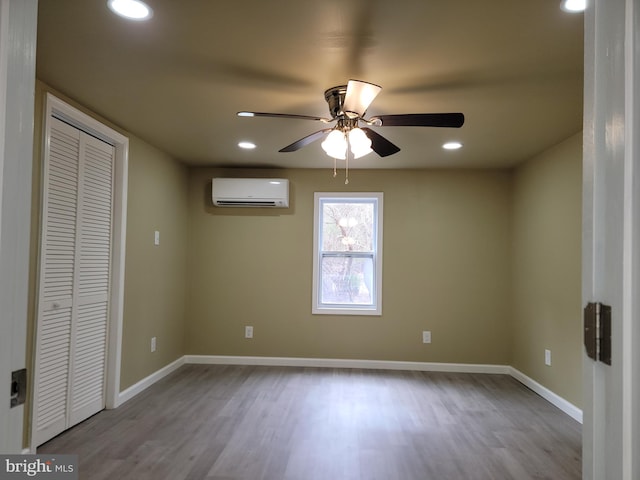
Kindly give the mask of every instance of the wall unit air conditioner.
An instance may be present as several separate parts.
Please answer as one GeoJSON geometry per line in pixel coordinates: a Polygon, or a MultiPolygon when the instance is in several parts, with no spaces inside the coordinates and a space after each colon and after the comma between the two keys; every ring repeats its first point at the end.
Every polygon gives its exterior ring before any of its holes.
{"type": "Polygon", "coordinates": [[[257,207],[288,208],[289,204],[289,182],[287,179],[275,178],[212,178],[212,200],[214,205],[220,207],[257,207]]]}

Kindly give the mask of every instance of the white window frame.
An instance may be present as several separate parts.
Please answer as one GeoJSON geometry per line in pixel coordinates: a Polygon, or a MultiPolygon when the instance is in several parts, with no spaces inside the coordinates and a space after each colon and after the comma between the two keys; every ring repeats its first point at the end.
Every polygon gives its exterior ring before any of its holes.
{"type": "Polygon", "coordinates": [[[383,237],[383,192],[314,192],[314,199],[313,262],[312,313],[317,314],[340,315],[361,315],[382,316],[382,267],[383,237]],[[320,246],[320,236],[322,232],[322,210],[321,205],[324,200],[338,201],[343,200],[347,202],[356,200],[373,201],[375,206],[375,216],[376,222],[375,226],[373,259],[374,269],[374,288],[372,305],[355,305],[349,306],[345,305],[325,304],[320,303],[321,296],[319,290],[322,284],[321,279],[321,260],[322,252],[320,246]]]}

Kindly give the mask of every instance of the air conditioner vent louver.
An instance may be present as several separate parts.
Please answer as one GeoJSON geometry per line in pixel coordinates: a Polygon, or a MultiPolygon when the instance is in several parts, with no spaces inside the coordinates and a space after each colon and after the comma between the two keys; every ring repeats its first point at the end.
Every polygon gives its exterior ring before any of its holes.
{"type": "Polygon", "coordinates": [[[218,200],[216,206],[243,206],[266,207],[277,207],[276,203],[272,201],[271,202],[265,201],[236,201],[218,200]]]}
{"type": "Polygon", "coordinates": [[[212,178],[212,201],[215,206],[222,207],[252,207],[275,208],[288,208],[289,204],[288,193],[288,179],[272,178],[212,178]]]}

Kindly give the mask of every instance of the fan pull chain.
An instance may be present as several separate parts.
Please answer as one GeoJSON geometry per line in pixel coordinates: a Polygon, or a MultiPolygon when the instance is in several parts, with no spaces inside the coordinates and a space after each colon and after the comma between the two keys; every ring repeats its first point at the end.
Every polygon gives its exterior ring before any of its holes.
{"type": "Polygon", "coordinates": [[[334,162],[333,177],[335,178],[337,175],[337,160],[334,156],[334,162]]]}
{"type": "Polygon", "coordinates": [[[348,179],[349,173],[349,152],[347,152],[346,159],[345,180],[345,185],[348,185],[349,183],[349,177],[348,179]]]}

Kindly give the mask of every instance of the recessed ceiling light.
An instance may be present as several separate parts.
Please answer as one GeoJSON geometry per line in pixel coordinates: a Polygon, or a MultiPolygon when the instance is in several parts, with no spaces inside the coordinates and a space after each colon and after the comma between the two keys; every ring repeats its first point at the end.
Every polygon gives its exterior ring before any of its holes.
{"type": "Polygon", "coordinates": [[[442,145],[442,148],[449,150],[453,150],[460,149],[462,146],[463,145],[459,142],[449,142],[442,145]]]}
{"type": "Polygon", "coordinates": [[[152,17],[153,13],[152,9],[141,0],[108,0],[108,7],[115,13],[120,16],[130,20],[141,21],[146,20],[152,17]]]}
{"type": "Polygon", "coordinates": [[[252,117],[256,115],[252,112],[242,111],[237,113],[237,116],[244,117],[252,117]]]}
{"type": "Polygon", "coordinates": [[[238,145],[239,147],[245,149],[252,149],[256,148],[256,145],[254,143],[246,141],[242,141],[238,143],[238,145]]]}
{"type": "Polygon", "coordinates": [[[586,0],[562,0],[561,5],[561,9],[567,12],[573,13],[577,13],[582,12],[586,9],[586,0]]]}

